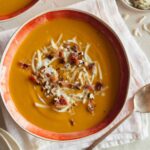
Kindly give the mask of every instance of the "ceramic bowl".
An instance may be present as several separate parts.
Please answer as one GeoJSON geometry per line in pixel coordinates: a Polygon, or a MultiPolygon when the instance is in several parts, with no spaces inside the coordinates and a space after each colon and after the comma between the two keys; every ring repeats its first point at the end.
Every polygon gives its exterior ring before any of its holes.
{"type": "Polygon", "coordinates": [[[18,10],[7,15],[1,16],[0,17],[0,23],[2,21],[6,21],[10,19],[14,18],[21,14],[30,8],[40,0],[31,0],[31,2],[29,4],[22,8],[18,10]]]}
{"type": "Polygon", "coordinates": [[[62,10],[57,10],[49,12],[47,12],[36,17],[32,19],[27,22],[21,27],[16,32],[12,37],[7,46],[3,55],[1,63],[1,79],[0,83],[1,91],[2,98],[8,112],[18,125],[26,131],[41,138],[51,140],[57,140],[61,141],[70,140],[80,139],[101,131],[111,123],[118,115],[122,109],[123,108],[128,90],[129,78],[130,77],[128,61],[124,48],[120,40],[113,30],[106,24],[100,19],[86,12],[76,10],[72,9],[64,9],[62,10]],[[117,58],[119,63],[120,69],[120,83],[117,97],[116,101],[117,101],[113,109],[105,119],[97,125],[89,129],[83,130],[85,131],[66,133],[59,133],[45,130],[33,124],[28,121],[20,114],[15,105],[10,94],[9,89],[9,75],[11,63],[18,47],[30,32],[36,27],[40,24],[41,24],[56,18],[63,18],[65,17],[84,21],[88,23],[99,32],[101,32],[112,45],[116,54],[116,60],[117,58]]]}
{"type": "Polygon", "coordinates": [[[140,13],[149,12],[150,10],[150,9],[146,10],[147,9],[143,10],[145,9],[141,9],[134,7],[131,5],[125,0],[121,0],[121,1],[125,6],[133,11],[139,12],[140,13]]]}

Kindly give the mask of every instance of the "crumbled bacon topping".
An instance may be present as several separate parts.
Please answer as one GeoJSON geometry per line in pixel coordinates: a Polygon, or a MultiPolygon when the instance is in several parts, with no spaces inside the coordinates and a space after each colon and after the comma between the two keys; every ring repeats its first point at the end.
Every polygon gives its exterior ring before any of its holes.
{"type": "Polygon", "coordinates": [[[63,105],[67,105],[68,104],[66,100],[63,96],[59,96],[61,97],[54,98],[53,103],[56,107],[61,107],[63,105]]]}
{"type": "Polygon", "coordinates": [[[75,125],[75,121],[73,119],[69,119],[69,122],[71,126],[74,126],[75,125]]]}
{"type": "Polygon", "coordinates": [[[96,108],[94,101],[92,100],[88,100],[87,109],[91,114],[94,114],[95,106],[96,108]]]}
{"type": "Polygon", "coordinates": [[[71,65],[78,65],[79,64],[79,60],[78,55],[77,53],[71,53],[69,56],[69,61],[71,65]]]}
{"type": "Polygon", "coordinates": [[[53,57],[51,54],[47,54],[46,57],[47,58],[51,60],[53,57]]]}
{"type": "Polygon", "coordinates": [[[65,64],[65,59],[63,57],[59,59],[59,61],[61,64],[65,64]]]}
{"type": "Polygon", "coordinates": [[[100,91],[102,87],[103,86],[101,82],[96,82],[95,86],[95,90],[98,91],[100,91]]]}
{"type": "Polygon", "coordinates": [[[59,51],[59,57],[62,58],[63,57],[64,59],[64,52],[63,51],[59,51]]]}
{"type": "MultiPolygon", "coordinates": [[[[37,50],[34,54],[31,61],[31,65],[25,63],[19,62],[19,64],[22,69],[26,69],[31,68],[31,73],[29,78],[33,83],[38,85],[44,95],[48,100],[52,101],[52,109],[58,112],[68,112],[78,105],[78,102],[82,102],[82,103],[87,105],[88,111],[93,114],[95,107],[95,93],[99,94],[102,89],[102,83],[98,81],[95,84],[95,79],[100,78],[100,70],[96,62],[92,60],[88,54],[88,50],[91,44],[87,44],[87,46],[82,46],[82,43],[75,38],[64,41],[62,41],[62,35],[56,43],[52,38],[51,44],[46,46],[41,50],[37,50]],[[52,63],[55,62],[57,63],[52,63]]],[[[72,126],[74,125],[74,122],[71,118],[69,121],[72,126]]],[[[48,104],[44,104],[44,109],[47,105],[49,106],[45,108],[51,107],[48,104]]],[[[40,99],[43,104],[44,99],[40,99]]],[[[36,104],[36,106],[42,106],[40,105],[36,104]]]]}
{"type": "Polygon", "coordinates": [[[84,88],[90,91],[94,91],[94,89],[92,85],[85,85],[84,88]]]}
{"type": "Polygon", "coordinates": [[[93,100],[94,100],[94,96],[93,93],[88,93],[88,99],[93,100]]]}
{"type": "Polygon", "coordinates": [[[54,75],[50,75],[49,77],[51,82],[54,83],[56,83],[58,81],[58,77],[54,75]]]}
{"type": "MultiPolygon", "coordinates": [[[[84,54],[81,50],[79,53],[78,51],[78,56],[79,60],[82,60],[84,55],[84,54]]],[[[84,62],[84,61],[83,60],[83,62],[84,62]]]]}
{"type": "Polygon", "coordinates": [[[71,48],[72,51],[77,52],[79,51],[79,46],[76,44],[74,44],[71,48]]]}
{"type": "Polygon", "coordinates": [[[22,69],[28,69],[30,66],[31,65],[20,61],[18,64],[22,69]]]}
{"type": "Polygon", "coordinates": [[[36,76],[32,74],[30,75],[32,76],[29,76],[30,81],[31,81],[36,84],[39,84],[39,82],[36,76]]]}
{"type": "Polygon", "coordinates": [[[95,63],[90,63],[89,65],[88,63],[87,69],[92,72],[95,66],[95,63]]]}
{"type": "Polygon", "coordinates": [[[43,66],[39,69],[39,72],[41,72],[47,67],[43,66]]]}

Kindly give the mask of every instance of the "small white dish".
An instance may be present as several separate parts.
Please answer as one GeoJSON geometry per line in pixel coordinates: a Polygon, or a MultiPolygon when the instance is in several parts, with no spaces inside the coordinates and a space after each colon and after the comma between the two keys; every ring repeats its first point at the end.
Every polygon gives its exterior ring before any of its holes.
{"type": "Polygon", "coordinates": [[[147,9],[143,10],[145,9],[140,9],[135,7],[130,4],[129,3],[127,0],[121,0],[121,1],[126,7],[131,9],[131,10],[139,12],[144,12],[142,13],[147,12],[149,12],[150,10],[150,9],[147,9]]]}

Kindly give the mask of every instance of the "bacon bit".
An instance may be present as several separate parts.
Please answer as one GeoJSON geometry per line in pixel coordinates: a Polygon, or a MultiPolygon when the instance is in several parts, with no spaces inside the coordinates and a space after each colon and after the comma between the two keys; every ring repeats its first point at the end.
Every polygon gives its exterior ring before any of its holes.
{"type": "Polygon", "coordinates": [[[71,65],[78,65],[79,63],[78,55],[75,53],[71,53],[69,57],[69,61],[71,65]]]}
{"type": "Polygon", "coordinates": [[[57,107],[64,105],[67,105],[68,104],[66,100],[63,96],[61,96],[57,98],[54,98],[53,104],[57,107]]]}
{"type": "Polygon", "coordinates": [[[18,65],[23,69],[28,69],[30,66],[30,64],[27,64],[22,62],[18,62],[18,65]]]}
{"type": "Polygon", "coordinates": [[[92,93],[88,93],[87,97],[88,95],[88,99],[93,100],[94,99],[94,95],[92,93]]]}
{"type": "Polygon", "coordinates": [[[69,122],[71,126],[74,126],[75,125],[75,121],[73,119],[69,119],[69,122]]]}
{"type": "Polygon", "coordinates": [[[44,90],[42,86],[41,87],[40,89],[43,93],[44,90]]]}
{"type": "Polygon", "coordinates": [[[36,76],[32,74],[33,75],[29,76],[29,78],[33,83],[38,84],[39,84],[39,82],[36,76]]]}
{"type": "Polygon", "coordinates": [[[66,82],[62,80],[63,81],[59,81],[59,85],[63,87],[66,87],[71,88],[72,86],[72,84],[68,82],[66,82]]]}
{"type": "Polygon", "coordinates": [[[47,67],[43,66],[38,70],[41,72],[47,67]]]}
{"type": "Polygon", "coordinates": [[[79,46],[76,44],[74,44],[71,48],[72,51],[77,52],[79,50],[79,46]]]}
{"type": "Polygon", "coordinates": [[[48,77],[52,76],[48,73],[46,73],[46,76],[48,77]]]}
{"type": "Polygon", "coordinates": [[[64,52],[63,51],[59,51],[59,56],[60,58],[64,57],[64,52]]]}
{"type": "Polygon", "coordinates": [[[53,84],[52,82],[51,87],[52,89],[56,87],[56,84],[53,84]]]}
{"type": "Polygon", "coordinates": [[[66,100],[62,95],[59,99],[60,104],[63,105],[67,105],[67,101],[66,100]]]}
{"type": "Polygon", "coordinates": [[[58,81],[58,77],[53,75],[50,75],[49,77],[51,82],[56,83],[58,81]]]}
{"type": "Polygon", "coordinates": [[[59,62],[63,64],[65,63],[64,52],[63,51],[59,51],[59,59],[60,57],[59,62]]]}
{"type": "Polygon", "coordinates": [[[87,110],[92,114],[94,114],[95,106],[96,108],[94,101],[92,100],[88,100],[87,110]]]}
{"type": "Polygon", "coordinates": [[[87,70],[88,70],[92,72],[94,68],[95,64],[96,63],[92,63],[88,64],[87,68],[86,66],[87,70]]]}
{"type": "Polygon", "coordinates": [[[82,51],[78,53],[78,56],[80,60],[83,58],[84,54],[82,51]]]}
{"type": "Polygon", "coordinates": [[[46,57],[50,60],[54,57],[55,56],[53,56],[50,54],[49,53],[46,57]]]}
{"type": "Polygon", "coordinates": [[[92,85],[86,85],[85,84],[84,89],[86,89],[90,91],[94,91],[94,89],[92,85]]]}
{"type": "Polygon", "coordinates": [[[100,91],[103,85],[101,84],[103,83],[97,82],[96,82],[95,86],[95,90],[98,91],[100,91]]]}
{"type": "Polygon", "coordinates": [[[61,64],[65,64],[65,59],[64,58],[60,58],[59,61],[61,64]]]}
{"type": "Polygon", "coordinates": [[[43,86],[43,90],[44,88],[44,87],[46,84],[46,82],[43,82],[41,85],[43,86]]]}

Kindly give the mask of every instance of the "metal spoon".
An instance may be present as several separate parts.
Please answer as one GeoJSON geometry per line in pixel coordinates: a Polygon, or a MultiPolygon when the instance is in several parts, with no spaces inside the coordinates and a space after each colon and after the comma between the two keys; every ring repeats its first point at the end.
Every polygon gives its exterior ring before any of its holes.
{"type": "Polygon", "coordinates": [[[106,132],[100,137],[93,142],[90,146],[85,149],[86,150],[92,150],[94,148],[101,142],[121,124],[130,116],[131,116],[134,111],[142,113],[149,113],[150,111],[150,84],[148,84],[137,91],[132,99],[131,101],[130,99],[131,109],[129,111],[128,115],[127,115],[117,123],[109,130],[106,132]]]}
{"type": "Polygon", "coordinates": [[[2,141],[1,142],[3,143],[2,147],[3,145],[2,149],[5,150],[21,150],[21,148],[15,139],[6,131],[1,128],[0,129],[0,138],[2,141]]]}

